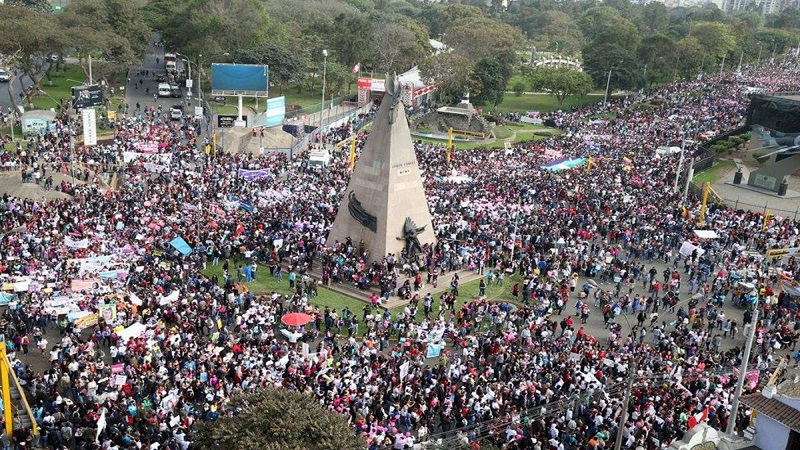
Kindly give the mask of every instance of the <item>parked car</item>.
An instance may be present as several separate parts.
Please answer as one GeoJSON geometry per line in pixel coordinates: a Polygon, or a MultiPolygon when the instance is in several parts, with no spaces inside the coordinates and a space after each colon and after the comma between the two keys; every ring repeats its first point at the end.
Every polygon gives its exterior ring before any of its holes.
{"type": "Polygon", "coordinates": [[[1,69],[0,70],[0,82],[9,82],[11,77],[10,73],[8,71],[1,69]]]}
{"type": "Polygon", "coordinates": [[[182,96],[182,92],[180,86],[177,84],[171,84],[170,86],[171,92],[171,96],[174,98],[181,98],[182,96]]]}
{"type": "Polygon", "coordinates": [[[156,75],[156,79],[158,82],[162,82],[166,81],[167,78],[165,73],[159,73],[156,75]]]}
{"type": "Polygon", "coordinates": [[[170,116],[171,120],[181,120],[183,116],[183,106],[181,105],[174,105],[170,110],[170,116]]]}

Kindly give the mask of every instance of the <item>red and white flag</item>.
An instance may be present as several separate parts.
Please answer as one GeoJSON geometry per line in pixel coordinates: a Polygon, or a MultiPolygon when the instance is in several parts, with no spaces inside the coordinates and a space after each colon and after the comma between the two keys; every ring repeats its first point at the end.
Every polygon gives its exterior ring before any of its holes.
{"type": "Polygon", "coordinates": [[[354,74],[358,73],[360,71],[361,67],[361,63],[359,62],[352,68],[351,72],[354,74]]]}
{"type": "Polygon", "coordinates": [[[710,408],[706,407],[700,411],[689,417],[687,425],[688,425],[688,429],[692,429],[697,425],[707,420],[708,419],[709,409],[710,408]]]}

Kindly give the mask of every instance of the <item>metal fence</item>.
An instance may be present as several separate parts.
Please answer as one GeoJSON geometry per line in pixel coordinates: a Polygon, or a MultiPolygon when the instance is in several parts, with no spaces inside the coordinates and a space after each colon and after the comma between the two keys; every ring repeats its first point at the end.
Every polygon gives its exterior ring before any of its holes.
{"type": "MultiPolygon", "coordinates": [[[[317,113],[322,110],[322,103],[317,104],[303,108],[290,111],[286,111],[286,119],[292,119],[297,117],[309,115],[317,113]]],[[[344,102],[351,101],[355,97],[352,95],[346,95],[334,98],[325,102],[326,107],[330,108],[341,105],[344,102]]]]}

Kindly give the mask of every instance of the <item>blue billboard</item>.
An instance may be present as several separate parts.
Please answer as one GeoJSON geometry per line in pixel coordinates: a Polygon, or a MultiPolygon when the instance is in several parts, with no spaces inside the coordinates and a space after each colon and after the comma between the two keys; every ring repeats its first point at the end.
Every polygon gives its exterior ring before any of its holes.
{"type": "Polygon", "coordinates": [[[275,98],[267,99],[266,106],[266,121],[265,126],[270,127],[282,125],[285,119],[286,104],[284,96],[275,98]]]}
{"type": "Polygon", "coordinates": [[[232,64],[212,64],[211,69],[211,75],[212,95],[251,95],[266,96],[268,92],[268,66],[264,65],[232,64]]]}

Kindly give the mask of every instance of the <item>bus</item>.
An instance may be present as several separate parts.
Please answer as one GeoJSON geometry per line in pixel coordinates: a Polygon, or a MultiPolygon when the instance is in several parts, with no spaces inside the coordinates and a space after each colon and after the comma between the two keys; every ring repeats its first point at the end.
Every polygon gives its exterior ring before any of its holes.
{"type": "Polygon", "coordinates": [[[177,69],[176,64],[176,55],[171,53],[165,53],[164,56],[164,60],[165,68],[168,72],[170,71],[174,71],[177,69]]]}

